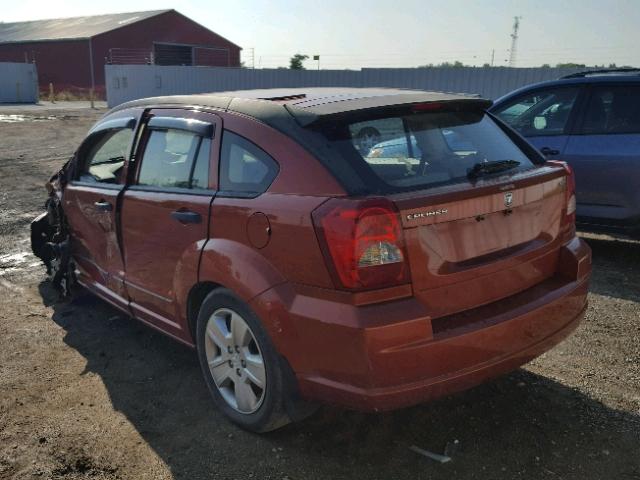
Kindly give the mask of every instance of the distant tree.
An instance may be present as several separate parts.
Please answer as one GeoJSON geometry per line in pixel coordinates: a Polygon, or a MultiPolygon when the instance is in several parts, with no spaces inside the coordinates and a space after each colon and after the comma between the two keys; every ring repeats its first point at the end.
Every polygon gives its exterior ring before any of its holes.
{"type": "Polygon", "coordinates": [[[295,70],[301,70],[305,69],[303,62],[309,58],[309,57],[310,56],[297,53],[290,59],[290,64],[289,68],[295,70]]]}
{"type": "Polygon", "coordinates": [[[439,67],[452,67],[457,68],[466,66],[461,62],[456,60],[457,61],[451,62],[446,61],[436,65],[439,67]]]}
{"type": "Polygon", "coordinates": [[[542,67],[539,68],[551,68],[549,64],[547,63],[546,63],[540,66],[542,67]]]}
{"type": "Polygon", "coordinates": [[[492,66],[488,63],[485,63],[481,66],[484,68],[489,68],[492,66]]]}
{"type": "Polygon", "coordinates": [[[567,63],[560,63],[556,64],[556,68],[586,68],[586,65],[584,64],[580,64],[569,62],[567,63]]]}
{"type": "MultiPolygon", "coordinates": [[[[616,63],[610,63],[608,67],[609,68],[617,68],[617,67],[616,63]]],[[[603,66],[604,68],[604,65],[603,66]]]]}

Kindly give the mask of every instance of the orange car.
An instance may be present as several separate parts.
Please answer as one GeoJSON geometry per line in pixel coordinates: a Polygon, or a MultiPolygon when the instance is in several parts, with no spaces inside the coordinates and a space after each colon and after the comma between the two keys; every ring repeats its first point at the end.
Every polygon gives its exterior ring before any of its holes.
{"type": "Polygon", "coordinates": [[[197,349],[206,382],[218,407],[236,423],[253,431],[267,431],[304,416],[317,401],[363,410],[387,410],[414,404],[470,387],[520,366],[564,339],[584,315],[591,264],[590,249],[575,234],[575,191],[572,173],[564,163],[547,161],[511,129],[485,111],[491,102],[467,96],[402,90],[310,89],[302,91],[251,91],[138,100],[115,108],[94,126],[69,163],[49,182],[48,210],[32,223],[33,250],[46,264],[55,284],[65,293],[75,281],[127,314],[197,349]],[[376,143],[360,142],[359,132],[376,130],[376,143]]]}

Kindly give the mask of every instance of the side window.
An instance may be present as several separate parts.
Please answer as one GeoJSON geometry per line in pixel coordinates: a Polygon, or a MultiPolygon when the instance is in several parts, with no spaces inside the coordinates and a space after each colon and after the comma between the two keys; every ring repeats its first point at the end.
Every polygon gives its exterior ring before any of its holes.
{"type": "Polygon", "coordinates": [[[133,135],[133,131],[127,127],[122,129],[112,129],[97,133],[90,139],[89,143],[81,148],[80,153],[80,162],[78,180],[86,182],[117,183],[129,150],[133,135]]]}
{"type": "Polygon", "coordinates": [[[149,133],[142,159],[137,184],[147,186],[173,188],[193,188],[204,189],[208,188],[208,183],[210,140],[191,132],[175,129],[152,129],[149,133]]]}
{"type": "Polygon", "coordinates": [[[609,134],[640,133],[640,86],[604,86],[593,88],[591,96],[586,109],[580,134],[609,134]]]}
{"type": "Polygon", "coordinates": [[[278,165],[268,154],[249,141],[229,131],[225,131],[222,142],[222,150],[220,160],[220,175],[219,182],[221,191],[249,193],[260,193],[265,192],[278,173],[278,165]]]}
{"type": "Polygon", "coordinates": [[[564,134],[565,128],[579,92],[579,87],[565,87],[530,93],[519,97],[493,112],[498,117],[525,136],[558,135],[564,134]]]}

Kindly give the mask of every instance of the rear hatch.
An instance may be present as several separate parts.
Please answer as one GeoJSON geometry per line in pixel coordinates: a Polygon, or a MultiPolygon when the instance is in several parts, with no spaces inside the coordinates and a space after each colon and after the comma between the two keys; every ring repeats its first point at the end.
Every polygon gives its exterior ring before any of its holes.
{"type": "Polygon", "coordinates": [[[540,167],[530,171],[474,185],[459,185],[454,189],[443,187],[422,193],[395,195],[391,197],[399,209],[403,228],[414,293],[428,308],[433,317],[444,316],[492,302],[527,289],[553,276],[556,271],[561,243],[565,200],[565,171],[558,167],[540,167]]]}
{"type": "MultiPolygon", "coordinates": [[[[404,261],[411,274],[397,277],[403,281],[410,279],[414,295],[427,306],[433,318],[449,315],[493,302],[525,290],[553,276],[558,268],[560,247],[571,234],[572,218],[567,213],[567,170],[560,165],[548,164],[523,140],[484,112],[487,103],[467,101],[461,102],[434,102],[410,105],[390,111],[372,109],[335,120],[319,128],[329,142],[333,155],[341,157],[341,171],[335,175],[356,185],[351,196],[357,198],[381,197],[397,210],[404,239],[404,255],[390,254],[394,246],[380,243],[380,260],[359,261],[356,247],[354,270],[364,265],[359,271],[380,267],[370,265],[404,261]],[[349,165],[353,172],[345,171],[344,165],[349,165]]],[[[383,234],[374,237],[386,241],[383,234]]]]}

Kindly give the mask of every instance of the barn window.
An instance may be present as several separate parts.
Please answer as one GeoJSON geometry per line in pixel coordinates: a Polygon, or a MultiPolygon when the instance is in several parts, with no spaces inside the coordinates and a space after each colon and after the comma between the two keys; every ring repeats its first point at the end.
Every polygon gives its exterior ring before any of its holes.
{"type": "Polygon", "coordinates": [[[155,61],[156,65],[193,65],[193,50],[191,46],[168,44],[161,44],[157,43],[154,45],[155,61]]]}

